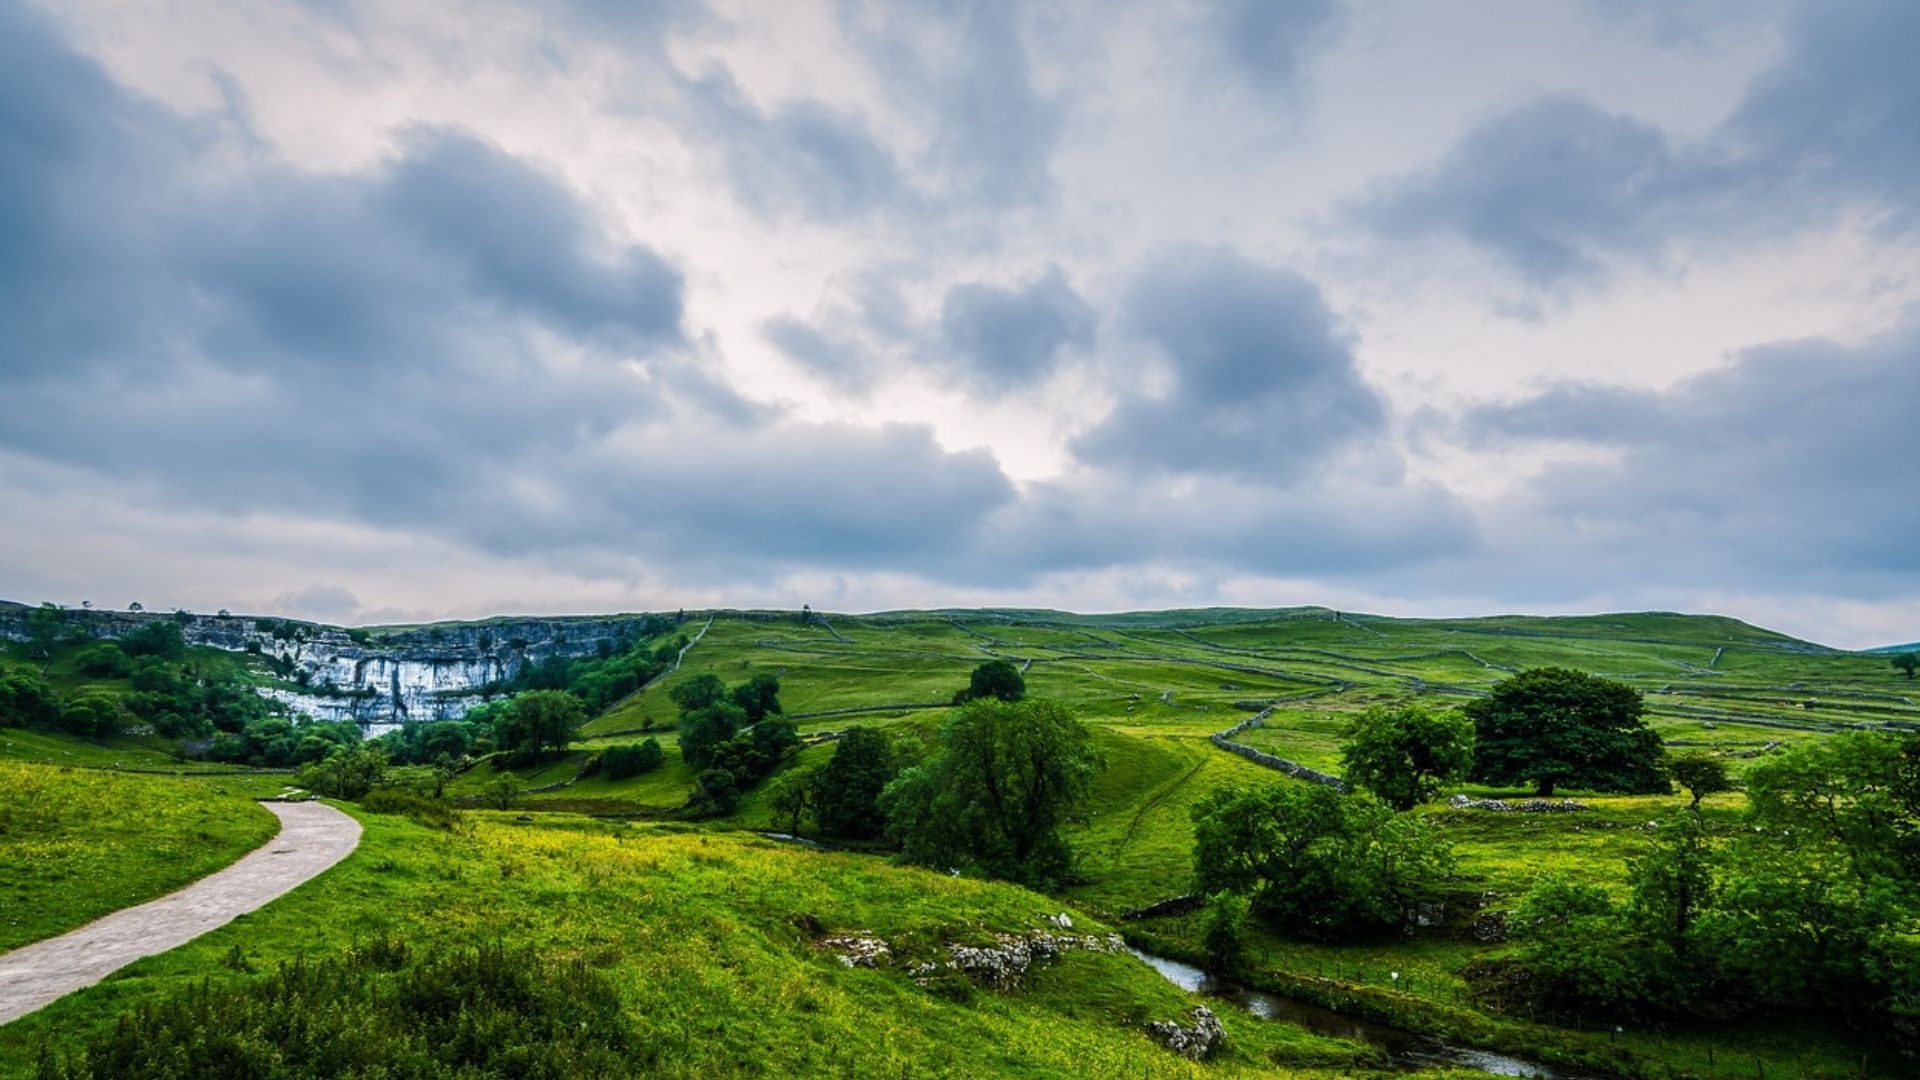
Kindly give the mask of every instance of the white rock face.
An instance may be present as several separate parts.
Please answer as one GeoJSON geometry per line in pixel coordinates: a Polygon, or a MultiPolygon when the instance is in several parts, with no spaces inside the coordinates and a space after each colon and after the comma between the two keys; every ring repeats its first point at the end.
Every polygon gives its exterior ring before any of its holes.
{"type": "Polygon", "coordinates": [[[508,679],[523,659],[496,655],[415,657],[368,649],[337,649],[323,644],[294,646],[283,651],[308,677],[308,690],[262,689],[263,694],[288,705],[292,711],[315,719],[358,722],[375,736],[409,721],[457,719],[483,700],[488,686],[508,679]]]}

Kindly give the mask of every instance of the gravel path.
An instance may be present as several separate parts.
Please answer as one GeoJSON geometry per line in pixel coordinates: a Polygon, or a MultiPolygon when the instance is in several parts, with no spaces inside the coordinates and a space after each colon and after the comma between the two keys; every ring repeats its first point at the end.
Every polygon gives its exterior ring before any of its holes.
{"type": "Polygon", "coordinates": [[[265,804],[282,822],[277,836],[233,864],[165,897],[110,914],[74,931],[0,955],[0,1024],[7,1024],[67,994],[96,983],[135,960],[168,951],[264,905],[323,872],[350,854],[360,841],[361,827],[352,817],[320,802],[265,804]]]}

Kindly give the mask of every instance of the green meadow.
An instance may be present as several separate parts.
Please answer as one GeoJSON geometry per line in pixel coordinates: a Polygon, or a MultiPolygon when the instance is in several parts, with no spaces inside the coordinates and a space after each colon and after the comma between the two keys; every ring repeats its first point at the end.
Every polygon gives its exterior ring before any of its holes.
{"type": "MultiPolygon", "coordinates": [[[[1197,955],[1201,931],[1195,916],[1124,920],[1125,913],[1191,891],[1194,805],[1224,787],[1298,782],[1216,747],[1208,737],[1264,710],[1265,720],[1235,741],[1334,774],[1346,726],[1362,709],[1411,701],[1458,706],[1525,667],[1567,666],[1626,682],[1644,694],[1650,723],[1671,746],[1719,756],[1736,777],[1768,755],[1845,730],[1920,725],[1920,694],[1880,656],[1837,652],[1725,618],[1660,614],[1411,621],[1314,609],[1210,610],[1102,616],[1007,610],[908,612],[804,620],[790,613],[718,613],[680,667],[590,718],[574,745],[514,771],[482,758],[446,781],[446,796],[468,808],[450,831],[371,814],[363,848],[334,871],[263,911],[0,1031],[0,1061],[25,1062],[44,1044],[69,1048],[128,1008],[201,979],[241,982],[297,955],[331,954],[385,934],[421,947],[498,939],[585,961],[607,974],[650,1047],[644,1071],[661,1075],[1345,1075],[1384,1064],[1377,1052],[1221,1006],[1230,1048],[1205,1066],[1177,1059],[1140,1032],[1146,1019],[1178,1019],[1195,1002],[1128,956],[1069,954],[1017,992],[981,992],[953,1001],[890,970],[849,969],[814,944],[822,935],[866,930],[930,957],[946,943],[1032,929],[1055,911],[1176,958],[1197,955]],[[1029,694],[1061,700],[1090,725],[1104,762],[1083,812],[1067,827],[1077,871],[1054,896],[893,865],[883,852],[824,852],[752,836],[775,825],[764,781],[727,817],[695,824],[681,820],[697,773],[678,754],[673,688],[708,673],[732,686],[771,673],[805,743],[781,769],[818,765],[833,753],[832,735],[856,723],[890,732],[908,748],[927,745],[976,664],[1003,658],[1023,670],[1029,694]],[[661,769],[617,781],[587,769],[600,750],[652,736],[667,750],[661,769]],[[512,809],[485,809],[511,775],[512,809]]],[[[1454,915],[1430,933],[1328,944],[1258,930],[1248,983],[1448,1040],[1633,1077],[1884,1076],[1910,1068],[1877,1033],[1774,1016],[1635,1028],[1545,1024],[1492,1011],[1469,995],[1465,970],[1508,949],[1471,932],[1476,914],[1502,911],[1542,875],[1556,869],[1624,895],[1627,861],[1647,849],[1648,824],[1685,806],[1685,796],[1611,796],[1561,790],[1590,807],[1584,814],[1499,814],[1447,806],[1446,795],[1523,796],[1527,793],[1460,784],[1420,810],[1455,848],[1454,915]]],[[[146,820],[127,800],[168,792],[228,824],[221,843],[201,844],[206,870],[244,851],[259,813],[238,795],[285,777],[151,778],[13,765],[11,775],[96,785],[74,799],[114,807],[100,822],[146,820]]],[[[20,760],[107,767],[162,748],[6,730],[0,754],[20,760]]],[[[72,925],[71,896],[49,887],[26,896],[13,944],[72,925]]],[[[1716,829],[1734,829],[1746,804],[1738,792],[1709,798],[1703,812],[1716,829]]],[[[133,864],[97,873],[140,879],[133,864]]]]}

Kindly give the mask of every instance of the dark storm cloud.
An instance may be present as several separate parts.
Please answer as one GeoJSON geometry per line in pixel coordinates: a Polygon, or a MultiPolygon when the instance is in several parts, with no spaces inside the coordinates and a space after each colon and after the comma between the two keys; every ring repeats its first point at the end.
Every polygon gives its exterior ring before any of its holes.
{"type": "Polygon", "coordinates": [[[1061,269],[1053,267],[1040,277],[1018,289],[977,282],[957,284],[947,291],[940,316],[940,331],[945,345],[974,383],[996,391],[1038,383],[1050,374],[1062,348],[1088,343],[1098,322],[1095,312],[1070,285],[1061,269]]]}
{"type": "Polygon", "coordinates": [[[764,215],[797,211],[810,219],[837,220],[866,216],[909,199],[891,152],[876,141],[861,118],[808,99],[785,103],[766,113],[747,101],[727,75],[714,73],[684,85],[697,129],[718,143],[725,157],[729,180],[737,196],[764,215]]]}
{"type": "Polygon", "coordinates": [[[549,545],[601,557],[890,565],[965,541],[971,523],[1011,497],[1011,487],[986,453],[947,454],[922,430],[792,425],[738,395],[682,330],[681,273],[652,248],[614,240],[564,185],[529,163],[468,135],[426,128],[407,134],[392,157],[355,172],[322,175],[233,154],[212,128],[129,96],[36,20],[0,5],[0,220],[11,242],[0,248],[6,335],[0,337],[0,449],[94,471],[103,492],[132,493],[178,512],[289,513],[443,536],[505,556],[546,554],[549,545]]]}
{"type": "Polygon", "coordinates": [[[1227,250],[1181,250],[1156,257],[1137,277],[1123,302],[1129,328],[1166,362],[1168,382],[1163,393],[1125,393],[1111,414],[1072,444],[1083,461],[1138,472],[1209,473],[1278,480],[1292,478],[1350,444],[1384,433],[1386,416],[1380,397],[1358,374],[1347,339],[1315,285],[1286,270],[1258,263],[1227,250]]]}
{"type": "Polygon", "coordinates": [[[1677,146],[1653,126],[1566,96],[1548,96],[1485,119],[1434,165],[1397,180],[1357,207],[1357,219],[1390,240],[1452,235],[1483,251],[1534,284],[1550,288],[1600,276],[1611,262],[1658,260],[1678,238],[1722,244],[1824,224],[1854,210],[1877,216],[1881,227],[1908,233],[1920,222],[1920,190],[1912,182],[1920,161],[1920,67],[1912,64],[1910,42],[1920,39],[1920,6],[1900,0],[1859,0],[1847,3],[1802,5],[1784,27],[1785,53],[1752,81],[1734,113],[1701,140],[1677,146]]]}
{"type": "Polygon", "coordinates": [[[1472,411],[1464,421],[1470,438],[1571,438],[1611,451],[1603,462],[1559,465],[1545,471],[1507,514],[1534,520],[1523,527],[1529,539],[1567,554],[1623,552],[1645,561],[1647,578],[1672,577],[1681,566],[1694,583],[1777,580],[1822,586],[1920,574],[1920,501],[1912,498],[1912,464],[1920,455],[1920,381],[1920,321],[1855,347],[1815,339],[1748,350],[1731,367],[1694,377],[1666,393],[1561,386],[1526,402],[1472,411]]]}

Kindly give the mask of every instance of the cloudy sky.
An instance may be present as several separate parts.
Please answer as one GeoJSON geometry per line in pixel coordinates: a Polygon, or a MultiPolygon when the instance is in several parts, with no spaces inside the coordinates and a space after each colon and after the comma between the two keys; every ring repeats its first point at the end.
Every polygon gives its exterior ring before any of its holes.
{"type": "Polygon", "coordinates": [[[848,610],[994,603],[1081,609],[1317,603],[1400,615],[1660,609],[1719,611],[1845,647],[1920,638],[1920,72],[1920,5],[1904,0],[1448,0],[1029,3],[538,0],[499,3],[0,1],[0,597],[280,612],[337,621],[751,604],[848,610]]]}

